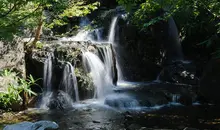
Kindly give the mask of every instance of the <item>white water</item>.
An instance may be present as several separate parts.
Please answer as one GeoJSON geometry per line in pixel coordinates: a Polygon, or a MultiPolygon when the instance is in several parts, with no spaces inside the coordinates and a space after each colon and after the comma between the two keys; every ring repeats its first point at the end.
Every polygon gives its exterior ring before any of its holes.
{"type": "MultiPolygon", "coordinates": [[[[115,43],[116,45],[115,40],[116,28],[118,20],[118,17],[117,16],[113,18],[112,21],[109,32],[108,43],[112,44],[114,48],[115,45],[116,47],[115,43]]],[[[118,79],[118,81],[123,81],[123,76],[120,65],[119,64],[117,59],[118,55],[119,54],[115,53],[116,57],[115,55],[116,60],[116,64],[118,79]]]]}
{"type": "MultiPolygon", "coordinates": [[[[102,98],[107,95],[105,94],[110,94],[112,90],[113,84],[113,69],[114,65],[113,60],[113,52],[111,46],[107,46],[102,48],[101,47],[100,53],[101,51],[101,57],[102,57],[104,61],[102,62],[100,58],[96,55],[90,52],[84,52],[83,57],[84,55],[84,62],[85,66],[89,65],[88,66],[87,70],[90,70],[90,73],[92,77],[95,87],[96,90],[95,91],[94,97],[97,97],[98,99],[102,98]]],[[[108,43],[112,44],[114,43],[115,35],[115,30],[117,23],[117,21],[118,17],[114,17],[111,24],[109,32],[108,41],[108,43]]],[[[99,40],[101,39],[100,35],[101,37],[100,33],[97,33],[97,40],[99,40]]],[[[102,42],[100,41],[99,41],[97,42],[102,42]]]]}
{"type": "Polygon", "coordinates": [[[114,44],[115,40],[115,31],[117,23],[117,21],[118,17],[114,17],[111,24],[109,33],[108,42],[111,42],[109,43],[114,44]]]}
{"type": "Polygon", "coordinates": [[[113,70],[112,71],[113,67],[113,56],[112,51],[110,46],[106,46],[100,49],[102,49],[101,57],[102,55],[104,62],[104,66],[106,73],[107,76],[108,74],[109,81],[112,81],[112,76],[113,78],[112,74],[113,70]]]}
{"type": "Polygon", "coordinates": [[[60,86],[60,89],[67,93],[68,93],[69,96],[72,97],[74,96],[75,97],[74,100],[78,102],[79,100],[78,86],[77,81],[74,70],[74,68],[71,63],[67,62],[67,63],[64,68],[63,73],[63,75],[60,86]],[[74,94],[73,96],[73,92],[74,90],[74,94]]]}
{"type": "Polygon", "coordinates": [[[139,102],[135,99],[136,98],[127,94],[119,93],[115,93],[110,95],[109,95],[106,97],[105,104],[110,105],[108,106],[116,107],[120,109],[125,109],[136,108],[140,107],[139,102]]]}
{"type": "Polygon", "coordinates": [[[59,92],[54,92],[52,88],[52,71],[53,73],[52,64],[52,57],[51,55],[45,60],[44,69],[44,77],[43,81],[45,90],[44,88],[43,96],[40,103],[40,108],[47,109],[51,105],[51,101],[53,105],[54,100],[56,100],[58,104],[57,103],[57,107],[67,107],[67,106],[71,107],[73,104],[73,95],[74,97],[74,101],[78,102],[79,100],[78,88],[77,81],[74,71],[74,67],[70,64],[72,63],[67,63],[65,67],[64,67],[62,80],[61,81],[60,87],[58,91],[59,92]],[[74,91],[74,95],[73,93],[74,91]]]}
{"type": "Polygon", "coordinates": [[[45,61],[44,64],[44,68],[43,83],[44,92],[43,90],[43,96],[40,103],[40,108],[45,108],[43,109],[47,108],[48,101],[49,102],[50,102],[52,95],[52,73],[53,75],[52,71],[53,73],[52,58],[53,55],[51,53],[45,61]]]}
{"type": "Polygon", "coordinates": [[[178,102],[180,98],[180,94],[172,94],[172,102],[174,103],[178,103],[178,102]]]}
{"type": "Polygon", "coordinates": [[[83,52],[83,58],[84,66],[86,67],[88,66],[87,70],[90,70],[91,77],[92,77],[95,88],[95,92],[94,97],[97,97],[98,99],[103,98],[106,94],[111,93],[112,89],[112,82],[110,80],[109,74],[107,72],[103,63],[98,56],[90,52],[83,52]]]}
{"type": "Polygon", "coordinates": [[[49,91],[48,92],[52,90],[52,81],[51,83],[52,77],[52,72],[53,72],[52,68],[53,70],[52,65],[52,56],[51,53],[45,61],[44,64],[44,70],[43,83],[43,87],[47,90],[45,91],[49,91]]]}
{"type": "Polygon", "coordinates": [[[50,103],[53,93],[51,92],[45,92],[44,91],[43,96],[41,100],[40,105],[39,107],[43,109],[48,109],[48,104],[50,103]]]}

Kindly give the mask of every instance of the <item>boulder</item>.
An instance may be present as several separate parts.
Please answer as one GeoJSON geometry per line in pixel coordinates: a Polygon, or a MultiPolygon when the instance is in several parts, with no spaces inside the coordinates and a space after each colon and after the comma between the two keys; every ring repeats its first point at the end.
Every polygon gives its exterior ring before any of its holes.
{"type": "Polygon", "coordinates": [[[187,128],[182,129],[185,130],[198,130],[200,129],[186,127],[187,128]]]}
{"type": "Polygon", "coordinates": [[[55,130],[59,128],[58,124],[54,123],[56,122],[48,121],[39,121],[34,123],[30,122],[26,122],[26,121],[24,122],[18,123],[16,124],[8,125],[2,130],[55,130]]]}
{"type": "Polygon", "coordinates": [[[162,81],[166,82],[179,83],[191,85],[198,85],[198,77],[196,77],[196,68],[194,64],[190,62],[178,61],[176,61],[169,65],[165,66],[158,77],[159,80],[162,81]]]}
{"type": "Polygon", "coordinates": [[[134,107],[139,106],[144,106],[151,107],[157,105],[161,105],[166,104],[169,102],[176,102],[180,103],[184,105],[191,105],[194,100],[195,100],[196,94],[193,90],[194,87],[189,85],[179,84],[170,83],[156,82],[152,82],[146,83],[148,82],[142,83],[129,83],[124,82],[123,84],[118,84],[118,85],[114,90],[117,94],[114,95],[116,96],[108,96],[105,101],[106,104],[110,106],[116,107],[120,106],[117,104],[122,104],[121,106],[127,107],[128,106],[134,107]],[[175,95],[179,95],[177,99],[173,99],[175,95]],[[133,104],[128,104],[128,103],[132,103],[133,104]]]}
{"type": "Polygon", "coordinates": [[[23,42],[17,41],[16,40],[11,43],[4,43],[0,41],[0,70],[3,69],[12,69],[18,72],[21,76],[25,76],[25,60],[24,55],[25,57],[24,50],[24,46],[23,42]]]}
{"type": "Polygon", "coordinates": [[[203,73],[203,75],[200,81],[200,89],[199,89],[202,95],[207,99],[215,103],[220,103],[220,94],[219,96],[220,89],[220,85],[219,87],[220,81],[220,60],[211,60],[208,64],[203,73]]]}

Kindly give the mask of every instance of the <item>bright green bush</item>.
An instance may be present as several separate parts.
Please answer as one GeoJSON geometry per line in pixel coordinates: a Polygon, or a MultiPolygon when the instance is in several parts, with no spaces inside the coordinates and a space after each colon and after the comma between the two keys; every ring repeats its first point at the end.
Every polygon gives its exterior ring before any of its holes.
{"type": "Polygon", "coordinates": [[[35,84],[37,80],[34,80],[32,76],[30,75],[26,80],[17,76],[17,74],[13,72],[8,70],[3,70],[5,71],[1,72],[1,76],[0,74],[2,80],[0,81],[5,81],[0,83],[1,85],[1,87],[5,87],[5,89],[1,91],[0,92],[0,108],[2,109],[6,109],[10,110],[13,104],[20,104],[23,102],[22,93],[28,94],[26,95],[28,96],[37,95],[36,93],[32,91],[30,87],[35,84]],[[6,85],[7,86],[2,86],[2,85],[6,85]]]}

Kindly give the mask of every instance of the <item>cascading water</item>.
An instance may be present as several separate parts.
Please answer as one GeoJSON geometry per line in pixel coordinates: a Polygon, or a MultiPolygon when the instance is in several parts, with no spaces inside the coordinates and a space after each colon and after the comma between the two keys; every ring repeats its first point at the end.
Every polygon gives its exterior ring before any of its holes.
{"type": "Polygon", "coordinates": [[[178,103],[179,98],[180,100],[180,95],[178,94],[173,94],[172,97],[172,102],[174,103],[178,103]]]}
{"type": "MultiPolygon", "coordinates": [[[[115,45],[116,47],[115,40],[116,28],[118,20],[118,16],[117,16],[113,18],[110,28],[109,32],[108,43],[112,44],[114,48],[115,45]]],[[[123,81],[123,75],[119,64],[117,59],[118,55],[117,53],[116,55],[116,64],[118,79],[119,81],[123,81]]]]}
{"type": "MultiPolygon", "coordinates": [[[[101,56],[103,59],[103,63],[101,60],[98,56],[90,52],[84,52],[83,54],[85,61],[84,59],[84,64],[88,63],[89,68],[87,68],[88,71],[89,69],[92,76],[94,84],[96,88],[95,95],[97,98],[101,98],[112,90],[113,84],[113,78],[112,80],[113,74],[113,65],[114,67],[113,58],[113,52],[111,46],[112,45],[109,45],[102,48],[101,49],[101,56]]],[[[115,35],[115,30],[117,23],[117,21],[118,17],[114,17],[111,24],[109,32],[108,43],[112,44],[113,46],[115,35]]],[[[102,39],[98,37],[97,37],[97,39],[102,39]]],[[[99,36],[101,35],[96,35],[99,36]]]]}
{"type": "Polygon", "coordinates": [[[75,97],[75,101],[77,101],[78,103],[79,99],[78,86],[77,81],[74,70],[74,68],[71,63],[67,62],[67,63],[64,68],[63,73],[63,75],[60,86],[60,90],[62,90],[66,93],[71,97],[75,97]],[[73,93],[74,90],[74,95],[73,93]]]}
{"type": "Polygon", "coordinates": [[[47,108],[47,104],[50,102],[52,95],[52,74],[53,70],[52,66],[53,68],[52,63],[52,56],[53,56],[51,53],[45,61],[44,64],[44,69],[43,82],[43,86],[44,90],[42,99],[40,104],[40,108],[47,108]]]}
{"type": "Polygon", "coordinates": [[[103,57],[104,63],[104,65],[106,73],[107,74],[109,79],[107,80],[112,81],[112,75],[113,69],[112,71],[113,67],[113,56],[112,51],[110,46],[106,46],[100,49],[102,49],[101,57],[103,57]]]}
{"type": "Polygon", "coordinates": [[[80,19],[80,21],[79,26],[80,24],[80,29],[79,29],[77,34],[75,36],[71,37],[64,37],[60,38],[60,41],[87,41],[98,42],[103,40],[102,37],[101,32],[102,34],[102,28],[97,28],[93,30],[85,29],[84,27],[89,25],[91,24],[90,20],[86,17],[84,17],[80,19]]]}
{"type": "Polygon", "coordinates": [[[52,71],[53,73],[52,64],[52,59],[51,55],[45,60],[44,69],[44,90],[42,99],[40,104],[40,108],[46,109],[51,108],[49,109],[54,109],[58,108],[61,109],[71,107],[73,106],[73,101],[79,102],[77,101],[79,101],[78,87],[76,77],[74,72],[74,68],[71,63],[67,62],[67,63],[64,68],[63,72],[63,76],[59,87],[58,89],[52,88],[52,71]],[[74,91],[74,95],[73,93],[74,91]],[[74,96],[74,100],[73,99],[74,96]]]}
{"type": "Polygon", "coordinates": [[[112,44],[114,44],[115,40],[115,31],[117,23],[118,17],[114,17],[111,24],[109,33],[108,42],[112,44]]]}
{"type": "Polygon", "coordinates": [[[93,31],[95,31],[96,39],[98,42],[103,40],[102,37],[102,28],[98,28],[93,31]]]}
{"type": "Polygon", "coordinates": [[[112,86],[113,86],[108,73],[106,72],[105,67],[103,63],[98,56],[90,52],[83,52],[83,60],[85,67],[87,67],[87,63],[89,68],[86,69],[91,71],[90,72],[90,73],[92,77],[95,87],[95,92],[94,97],[100,98],[99,99],[104,97],[104,96],[112,91],[112,86]]]}
{"type": "Polygon", "coordinates": [[[45,61],[44,64],[44,69],[43,84],[44,89],[45,88],[47,92],[50,92],[52,89],[52,82],[51,84],[52,76],[52,72],[53,72],[52,68],[53,70],[52,65],[52,59],[53,55],[51,53],[45,61]]]}

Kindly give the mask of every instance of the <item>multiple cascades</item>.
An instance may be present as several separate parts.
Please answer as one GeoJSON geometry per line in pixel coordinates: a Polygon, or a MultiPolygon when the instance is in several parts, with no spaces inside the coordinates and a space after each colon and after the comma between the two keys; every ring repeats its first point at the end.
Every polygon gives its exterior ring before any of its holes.
{"type": "MultiPolygon", "coordinates": [[[[161,77],[165,74],[161,72],[156,80],[152,82],[130,82],[124,81],[123,74],[120,67],[118,58],[120,57],[115,50],[118,45],[119,40],[115,41],[116,35],[118,30],[117,24],[119,20],[119,17],[113,17],[109,31],[108,36],[106,41],[102,36],[102,28],[92,30],[86,30],[80,29],[79,33],[75,36],[66,38],[66,37],[59,39],[59,43],[60,41],[62,47],[63,43],[69,43],[70,46],[75,46],[76,42],[80,47],[81,51],[82,62],[81,66],[83,66],[85,72],[89,74],[92,79],[93,84],[94,88],[93,94],[91,94],[93,99],[100,100],[105,100],[105,104],[115,107],[123,108],[133,108],[143,106],[148,107],[165,104],[169,102],[173,102],[175,103],[182,99],[181,95],[191,96],[186,94],[188,92],[181,90],[173,89],[174,91],[170,93],[167,93],[166,86],[175,86],[170,88],[175,88],[177,85],[169,84],[160,81],[161,77]],[[129,87],[123,87],[122,84],[124,84],[129,87]],[[177,96],[174,95],[178,95],[178,99],[177,96]]],[[[76,61],[74,61],[74,65],[70,62],[62,61],[63,66],[61,76],[58,87],[53,87],[58,85],[52,83],[55,78],[55,81],[57,77],[53,78],[53,71],[54,67],[53,62],[56,58],[52,54],[45,60],[44,67],[44,90],[42,98],[40,108],[58,108],[73,107],[75,103],[80,101],[80,86],[78,89],[78,80],[75,73],[76,72],[74,66],[76,65],[76,61]]],[[[85,26],[90,23],[87,18],[84,22],[82,18],[81,25],[85,26]]],[[[177,34],[177,30],[173,29],[175,34],[174,38],[177,34]]],[[[176,28],[176,24],[172,24],[172,28],[176,28]]],[[[186,87],[184,85],[178,85],[182,87],[186,87]]]]}

